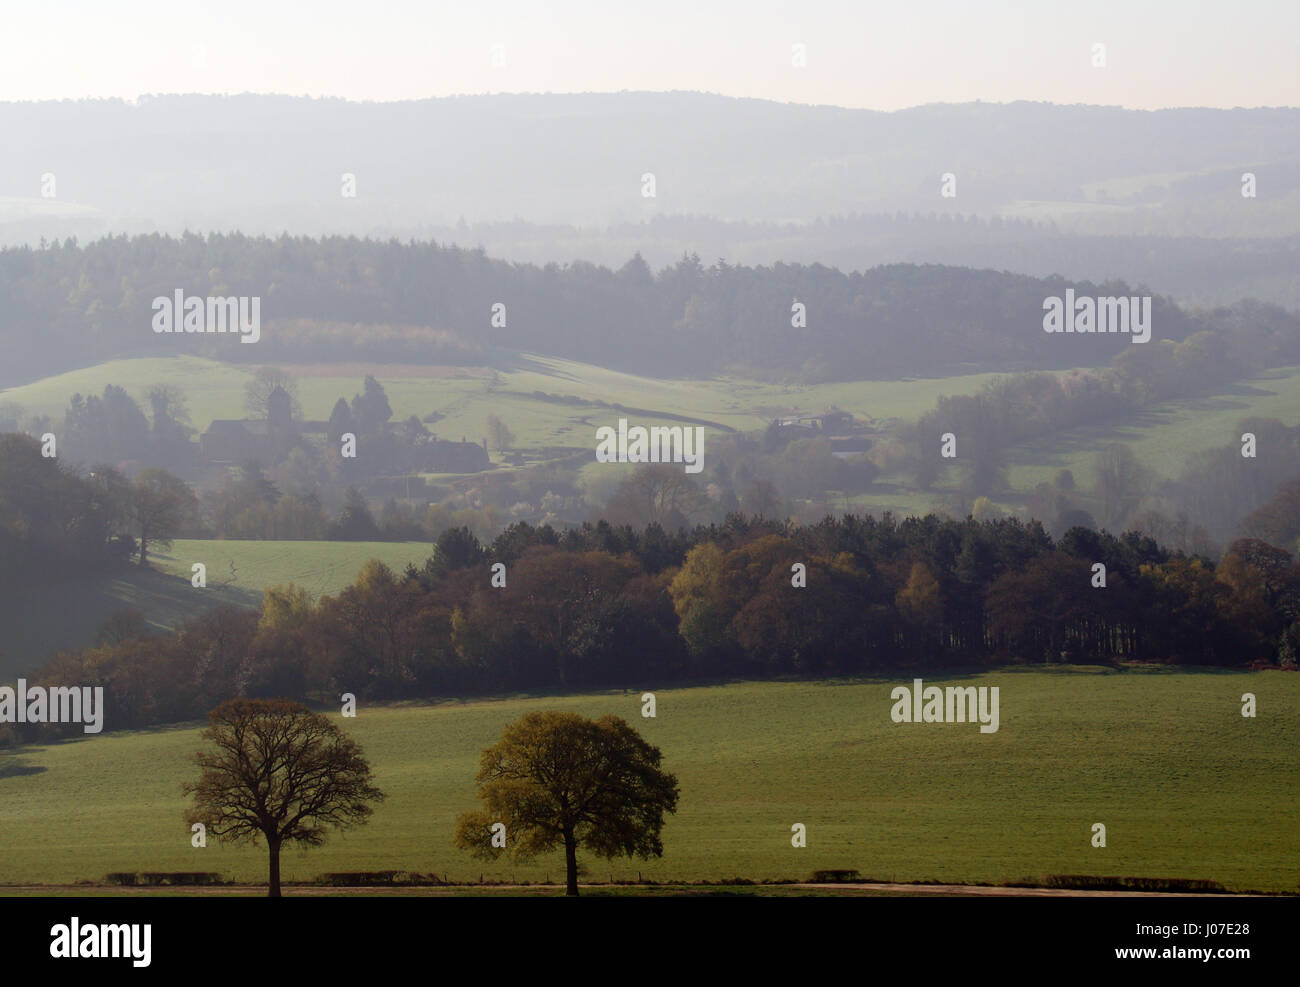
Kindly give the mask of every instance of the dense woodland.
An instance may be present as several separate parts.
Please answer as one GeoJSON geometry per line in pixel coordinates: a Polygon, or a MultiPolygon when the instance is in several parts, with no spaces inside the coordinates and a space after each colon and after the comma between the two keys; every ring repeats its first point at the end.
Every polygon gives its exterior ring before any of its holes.
{"type": "Polygon", "coordinates": [[[1251,303],[1211,311],[1188,311],[1157,295],[1153,301],[1153,344],[1134,346],[1127,335],[1048,334],[1042,331],[1043,300],[1073,286],[1080,295],[1149,295],[1149,291],[1119,283],[1097,284],[930,265],[890,265],[850,274],[818,264],[746,267],[688,256],[656,273],[637,255],[616,270],[585,263],[530,265],[491,259],[482,251],[417,242],[189,234],[182,236],[109,237],[80,247],[74,242],[0,250],[0,333],[8,347],[1,386],[121,357],[191,354],[244,362],[347,361],[475,362],[491,347],[544,353],[652,375],[697,376],[723,372],[804,380],[877,379],[983,370],[1030,370],[1102,365],[1126,349],[1153,349],[1155,340],[1182,340],[1202,330],[1247,331],[1281,337],[1295,354],[1300,318],[1278,307],[1251,303]],[[263,326],[259,343],[244,346],[234,335],[155,334],[151,328],[153,298],[171,297],[178,288],[193,296],[259,296],[263,326]],[[792,327],[792,305],[806,305],[807,328],[792,327]],[[490,325],[493,304],[506,305],[506,326],[490,325]]]}
{"type": "Polygon", "coordinates": [[[1035,522],[845,517],[799,526],[734,515],[726,523],[668,533],[655,524],[640,532],[603,523],[565,531],[514,524],[486,547],[465,528],[445,530],[426,565],[399,574],[371,561],[347,590],[316,600],[292,585],[269,589],[259,610],[217,608],[165,635],[147,634],[141,616],[124,613],[106,625],[96,646],[56,655],[30,680],[104,685],[115,729],[186,720],[233,696],[290,696],[333,702],[342,691],[373,700],[602,687],[659,688],[672,683],[729,677],[816,676],[1028,662],[1120,663],[1132,660],[1198,665],[1295,667],[1300,648],[1300,568],[1288,552],[1257,539],[1239,539],[1219,561],[1169,551],[1135,532],[1119,537],[1075,527],[1055,541],[1035,522]],[[504,564],[504,586],[493,584],[494,564],[504,564]]]}

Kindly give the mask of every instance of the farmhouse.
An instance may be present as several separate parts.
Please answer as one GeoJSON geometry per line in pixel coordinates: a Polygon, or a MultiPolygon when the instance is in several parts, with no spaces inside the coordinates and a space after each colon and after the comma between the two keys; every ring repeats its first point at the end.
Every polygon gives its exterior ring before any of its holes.
{"type": "Polygon", "coordinates": [[[839,458],[863,454],[870,450],[876,430],[869,422],[860,422],[847,412],[832,407],[817,415],[789,415],[774,419],[767,430],[766,441],[769,451],[796,439],[809,438],[826,438],[831,446],[832,453],[839,458]]]}
{"type": "Polygon", "coordinates": [[[292,418],[292,399],[282,387],[276,386],[267,398],[268,414],[266,420],[214,420],[200,438],[200,446],[203,459],[208,463],[226,465],[255,460],[272,463],[280,461],[306,433],[325,432],[327,423],[319,422],[295,423],[292,418]]]}

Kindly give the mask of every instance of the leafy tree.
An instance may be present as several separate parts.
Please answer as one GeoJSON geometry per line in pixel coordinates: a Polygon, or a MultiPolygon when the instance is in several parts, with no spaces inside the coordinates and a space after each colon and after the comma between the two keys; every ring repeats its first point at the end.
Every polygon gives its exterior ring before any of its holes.
{"type": "Polygon", "coordinates": [[[1242,520],[1241,529],[1246,535],[1266,541],[1276,546],[1300,551],[1300,475],[1282,485],[1271,498],[1242,520]]]}
{"type": "Polygon", "coordinates": [[[1102,523],[1112,530],[1121,530],[1122,525],[1130,518],[1151,486],[1151,473],[1140,462],[1129,446],[1114,442],[1096,457],[1094,473],[1096,486],[1096,494],[1102,508],[1102,523]]]}
{"type": "Polygon", "coordinates": [[[426,564],[426,571],[431,579],[436,581],[443,578],[450,572],[478,565],[485,561],[486,555],[478,539],[468,527],[460,526],[443,530],[436,539],[432,555],[426,564]]]}
{"type": "Polygon", "coordinates": [[[339,686],[355,692],[385,698],[400,694],[400,687],[410,679],[411,665],[423,651],[429,630],[420,619],[423,601],[415,583],[398,579],[389,567],[373,558],[363,565],[353,585],[347,587],[336,597],[324,596],[320,602],[320,617],[327,642],[322,649],[331,657],[339,686]]]}
{"type": "Polygon", "coordinates": [[[133,398],[121,387],[109,384],[105,386],[102,396],[91,395],[84,400],[80,394],[74,394],[64,420],[65,443],[68,457],[84,461],[94,458],[111,462],[145,458],[149,451],[150,427],[148,419],[133,398]]]}
{"type": "Polygon", "coordinates": [[[725,552],[714,542],[704,541],[690,549],[681,568],[670,583],[669,592],[679,623],[679,632],[693,655],[702,658],[721,647],[726,637],[726,630],[737,605],[729,593],[730,582],[725,573],[725,552]]]}
{"type": "Polygon", "coordinates": [[[237,843],[265,839],[269,853],[269,897],[280,897],[280,851],[285,842],[317,847],[324,842],[328,828],[342,829],[364,823],[374,810],[368,803],[382,800],[386,796],[372,784],[371,770],[358,745],[327,718],[298,703],[285,700],[232,699],[209,713],[210,726],[203,735],[216,749],[198,752],[193,758],[202,771],[199,781],[184,784],[184,793],[195,797],[195,807],[186,814],[187,824],[202,823],[209,834],[222,841],[237,843]]]}
{"type": "Polygon", "coordinates": [[[679,466],[661,463],[639,466],[622,483],[602,514],[612,524],[631,524],[639,527],[654,523],[669,531],[673,531],[685,526],[691,518],[701,513],[707,507],[707,496],[694,480],[679,466]]]}
{"type": "Polygon", "coordinates": [[[530,713],[506,727],[500,741],[483,752],[476,782],[486,808],[461,815],[454,842],[475,856],[491,859],[507,851],[522,859],[563,846],[565,851],[567,896],[578,896],[577,850],[581,846],[603,857],[663,856],[661,833],[665,814],[677,811],[678,780],[660,769],[661,751],[648,743],[624,720],[608,714],[594,721],[571,712],[543,711],[530,713]],[[493,823],[504,823],[506,847],[493,846],[493,823]]]}
{"type": "Polygon", "coordinates": [[[331,447],[335,449],[339,448],[341,441],[341,435],[349,433],[355,435],[357,431],[356,419],[345,398],[339,397],[332,410],[328,423],[328,433],[331,447]]]}
{"type": "Polygon", "coordinates": [[[255,639],[250,648],[250,659],[241,669],[245,695],[265,697],[300,695],[307,691],[313,669],[312,662],[321,649],[313,647],[313,622],[316,615],[315,601],[307,589],[290,584],[268,587],[263,596],[255,639]]]}
{"type": "Polygon", "coordinates": [[[944,621],[944,607],[940,583],[924,562],[912,563],[906,583],[895,595],[895,606],[909,630],[913,648],[920,649],[937,638],[944,621]]]}
{"type": "Polygon", "coordinates": [[[363,393],[354,397],[351,403],[351,411],[362,433],[373,434],[381,430],[392,416],[392,410],[382,385],[373,376],[367,375],[364,380],[363,393]]]}
{"type": "Polygon", "coordinates": [[[133,485],[124,475],[111,466],[100,463],[91,466],[86,478],[91,494],[91,508],[103,518],[109,537],[128,536],[133,526],[133,485]]]}
{"type": "Polygon", "coordinates": [[[151,632],[149,625],[143,613],[133,608],[124,608],[116,611],[100,626],[96,634],[95,643],[99,645],[114,645],[135,639],[148,636],[151,632]]]}
{"type": "Polygon", "coordinates": [[[1258,573],[1267,596],[1269,607],[1275,607],[1283,593],[1295,583],[1297,573],[1289,552],[1259,539],[1245,538],[1233,542],[1228,548],[1224,560],[1237,559],[1258,573]]]}
{"type": "Polygon", "coordinates": [[[151,540],[166,548],[178,534],[187,512],[194,506],[195,498],[188,484],[162,469],[147,469],[140,473],[133,484],[132,511],[136,531],[139,536],[139,565],[143,567],[147,562],[148,545],[151,540]]]}
{"type": "Polygon", "coordinates": [[[152,436],[156,454],[164,462],[184,461],[193,448],[190,440],[194,432],[185,396],[179,388],[172,384],[160,383],[149,388],[146,394],[151,411],[152,436]]]}
{"type": "Polygon", "coordinates": [[[509,428],[494,414],[490,414],[485,421],[489,440],[495,449],[502,451],[514,445],[515,437],[509,428]]]}
{"type": "Polygon", "coordinates": [[[592,666],[599,666],[614,653],[620,619],[619,599],[626,584],[637,574],[638,567],[633,559],[615,557],[603,552],[567,552],[558,548],[539,546],[528,550],[510,569],[510,580],[499,601],[505,616],[515,619],[554,661],[559,683],[564,687],[591,676],[592,666]]]}
{"type": "Polygon", "coordinates": [[[343,507],[338,519],[332,526],[331,534],[334,539],[341,540],[359,541],[378,540],[379,529],[363,495],[355,487],[349,487],[346,493],[343,507]]]}
{"type": "Polygon", "coordinates": [[[270,397],[277,387],[282,389],[290,396],[292,416],[296,418],[301,416],[301,406],[299,401],[297,381],[285,371],[277,367],[263,366],[255,371],[252,379],[245,386],[244,406],[249,418],[255,420],[266,420],[270,413],[270,397]]]}

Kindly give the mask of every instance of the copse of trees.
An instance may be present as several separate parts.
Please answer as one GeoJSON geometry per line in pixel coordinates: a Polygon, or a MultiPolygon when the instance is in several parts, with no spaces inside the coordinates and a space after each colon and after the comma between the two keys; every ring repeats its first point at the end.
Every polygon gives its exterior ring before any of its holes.
{"type": "MultiPolygon", "coordinates": [[[[1165,338],[1121,350],[1104,369],[1075,370],[1067,374],[1027,373],[998,378],[986,384],[978,394],[941,397],[934,408],[902,431],[903,459],[921,489],[931,488],[951,462],[960,468],[962,488],[970,498],[997,493],[1005,487],[1006,451],[1019,444],[1070,428],[1128,418],[1145,406],[1172,398],[1192,396],[1271,367],[1291,362],[1298,354],[1295,318],[1243,302],[1241,313],[1218,312],[1223,328],[1220,332],[1200,331],[1180,342],[1165,338]],[[939,458],[940,436],[949,431],[957,437],[957,456],[953,461],[939,458]]],[[[1127,515],[1107,517],[1106,523],[1116,528],[1129,519],[1127,515]]]]}
{"type": "Polygon", "coordinates": [[[343,592],[315,600],[294,586],[269,589],[259,612],[226,606],[184,623],[172,633],[141,638],[118,632],[91,648],[61,653],[31,679],[105,686],[117,729],[193,719],[232,696],[335,699],[343,691],[374,699],[484,694],[515,690],[568,690],[726,677],[817,676],[984,666],[1009,662],[1147,662],[1237,667],[1288,660],[1300,639],[1300,567],[1287,551],[1254,538],[1235,541],[1219,561],[1168,550],[1137,531],[1117,536],[1080,527],[1055,540],[1035,521],[845,516],[805,526],[734,515],[725,523],[676,532],[599,523],[563,532],[516,523],[486,546],[465,528],[443,532],[428,563],[398,573],[373,560],[343,592]]]}
{"type": "Polygon", "coordinates": [[[23,434],[0,434],[0,580],[26,578],[107,564],[131,552],[134,543],[127,533],[131,529],[132,489],[126,478],[109,467],[98,466],[84,476],[65,467],[57,457],[43,456],[40,442],[23,434]]]}

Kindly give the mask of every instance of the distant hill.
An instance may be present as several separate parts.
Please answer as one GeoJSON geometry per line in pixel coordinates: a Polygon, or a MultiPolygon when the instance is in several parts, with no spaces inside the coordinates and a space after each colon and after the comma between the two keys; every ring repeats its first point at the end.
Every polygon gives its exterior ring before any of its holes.
{"type": "Polygon", "coordinates": [[[207,230],[419,236],[431,225],[511,220],[596,226],[687,213],[734,220],[806,221],[853,212],[954,212],[1050,219],[1087,232],[1258,236],[1300,234],[1300,109],[1175,109],[1156,111],[1039,103],[932,105],[892,112],[780,103],[689,92],[485,95],[373,104],[275,95],[141,96],[138,101],[96,100],[0,104],[0,242],[113,232],[207,230]],[[1258,209],[1243,205],[1239,184],[1244,170],[1258,175],[1258,209]],[[940,196],[941,175],[955,175],[955,198],[940,196]],[[655,175],[655,197],[643,196],[643,174],[655,175]],[[344,174],[355,176],[355,197],[344,196],[344,174]],[[53,197],[42,183],[54,177],[53,197]]]}

